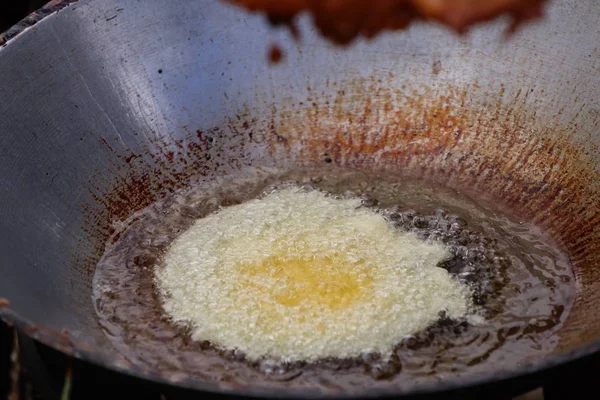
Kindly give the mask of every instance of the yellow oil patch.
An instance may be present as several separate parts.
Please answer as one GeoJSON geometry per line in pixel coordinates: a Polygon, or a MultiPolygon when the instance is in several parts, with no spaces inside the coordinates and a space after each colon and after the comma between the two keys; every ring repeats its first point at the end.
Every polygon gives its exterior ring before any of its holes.
{"type": "Polygon", "coordinates": [[[298,258],[290,258],[270,257],[253,264],[240,264],[239,271],[240,277],[245,283],[241,286],[245,289],[252,286],[256,286],[266,299],[272,299],[283,306],[300,306],[313,307],[319,305],[332,309],[345,307],[367,296],[367,292],[372,290],[372,280],[367,271],[363,271],[363,277],[358,276],[353,268],[348,268],[350,262],[343,257],[318,257],[302,259],[298,258]],[[280,285],[267,287],[259,284],[269,278],[282,282],[280,285]]]}

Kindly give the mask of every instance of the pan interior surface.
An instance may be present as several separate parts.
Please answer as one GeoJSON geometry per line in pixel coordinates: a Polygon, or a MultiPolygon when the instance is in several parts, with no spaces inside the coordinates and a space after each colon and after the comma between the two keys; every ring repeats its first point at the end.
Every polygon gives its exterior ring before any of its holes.
{"type": "Polygon", "coordinates": [[[234,391],[264,395],[304,395],[307,388],[316,388],[316,395],[339,393],[362,396],[384,386],[393,395],[419,390],[428,392],[497,381],[561,363],[600,349],[600,97],[599,2],[549,2],[544,18],[503,40],[506,27],[500,20],[457,37],[440,28],[415,24],[400,35],[384,35],[339,48],[321,39],[308,20],[300,18],[301,42],[294,41],[287,31],[271,29],[260,16],[244,14],[218,0],[176,2],[157,0],[139,2],[83,0],[50,14],[0,47],[0,227],[0,298],[0,316],[41,341],[68,354],[142,377],[213,392],[234,391]],[[220,209],[259,198],[271,187],[287,183],[305,185],[332,195],[364,197],[366,207],[382,214],[393,228],[436,239],[466,258],[442,265],[459,280],[475,278],[464,263],[495,253],[499,263],[475,280],[472,302],[485,304],[486,318],[499,324],[461,326],[458,320],[442,319],[419,334],[400,342],[389,361],[371,352],[360,357],[284,364],[270,359],[251,360],[236,350],[193,339],[189,327],[168,322],[152,274],[168,245],[194,221],[220,209]],[[283,50],[282,62],[269,69],[266,51],[274,41],[283,50]],[[468,338],[485,338],[485,329],[493,329],[485,343],[472,352],[468,338]],[[456,224],[469,238],[456,237],[444,228],[456,224]],[[519,321],[497,320],[509,306],[519,321]],[[520,296],[535,298],[537,290],[545,293],[527,307],[520,296]],[[537,348],[528,337],[544,337],[537,348]],[[105,261],[123,250],[109,267],[105,261]]]}

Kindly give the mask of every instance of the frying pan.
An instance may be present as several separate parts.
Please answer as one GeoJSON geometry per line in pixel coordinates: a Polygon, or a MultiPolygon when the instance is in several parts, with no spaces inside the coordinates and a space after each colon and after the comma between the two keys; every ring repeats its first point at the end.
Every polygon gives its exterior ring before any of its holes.
{"type": "MultiPolygon", "coordinates": [[[[597,352],[600,347],[600,49],[600,3],[593,1],[552,1],[543,20],[526,26],[505,41],[505,20],[478,27],[459,37],[437,26],[415,25],[401,34],[385,34],[371,41],[361,40],[343,49],[320,39],[306,19],[301,19],[302,40],[296,43],[286,31],[269,29],[264,19],[218,1],[81,1],[70,4],[56,2],[1,37],[0,61],[0,295],[10,303],[0,309],[2,319],[16,326],[22,333],[60,351],[116,371],[198,390],[222,393],[298,396],[306,393],[255,388],[230,388],[219,382],[168,378],[132,365],[113,349],[98,325],[91,300],[93,272],[111,232],[111,223],[125,218],[198,177],[228,174],[253,165],[286,167],[324,165],[325,153],[332,165],[383,171],[405,172],[488,198],[541,226],[571,255],[579,290],[572,310],[560,331],[556,351],[544,359],[508,371],[428,384],[414,390],[430,393],[509,379],[545,369],[597,352]],[[267,46],[275,40],[284,49],[285,62],[269,68],[267,46]]],[[[347,396],[416,394],[391,390],[387,392],[356,392],[347,396]]]]}

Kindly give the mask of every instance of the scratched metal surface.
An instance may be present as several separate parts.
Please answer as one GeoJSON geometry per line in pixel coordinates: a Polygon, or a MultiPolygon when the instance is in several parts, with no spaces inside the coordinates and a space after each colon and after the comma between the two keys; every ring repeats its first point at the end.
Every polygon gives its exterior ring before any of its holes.
{"type": "MultiPolygon", "coordinates": [[[[0,309],[2,317],[28,329],[28,333],[66,352],[97,360],[117,369],[129,367],[126,361],[118,359],[97,326],[91,300],[91,277],[110,232],[110,222],[124,218],[173,189],[184,188],[194,176],[229,173],[245,165],[309,165],[322,162],[326,152],[335,164],[366,168],[404,170],[488,195],[545,227],[574,255],[581,286],[580,296],[564,331],[557,358],[549,359],[544,366],[599,348],[600,324],[599,200],[600,44],[600,4],[594,1],[554,1],[543,21],[524,28],[508,40],[503,40],[506,25],[502,22],[476,28],[464,36],[449,35],[443,28],[415,25],[403,34],[386,35],[339,49],[318,37],[307,20],[301,20],[302,40],[295,43],[286,31],[270,29],[259,15],[248,16],[233,7],[214,1],[82,1],[52,14],[9,40],[0,51],[0,296],[11,303],[0,309]],[[275,39],[287,56],[282,64],[269,68],[266,48],[275,39]]],[[[222,390],[217,382],[185,382],[194,387],[222,390]]],[[[429,390],[466,382],[449,382],[429,390]]],[[[147,370],[133,373],[152,376],[147,370]]]]}

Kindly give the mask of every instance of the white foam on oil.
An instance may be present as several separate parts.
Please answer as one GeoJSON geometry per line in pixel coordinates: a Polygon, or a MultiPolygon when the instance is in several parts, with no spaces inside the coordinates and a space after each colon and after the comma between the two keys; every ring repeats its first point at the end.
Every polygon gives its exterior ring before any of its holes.
{"type": "Polygon", "coordinates": [[[177,322],[191,324],[193,340],[206,340],[221,348],[242,350],[250,360],[265,357],[289,361],[297,360],[312,361],[328,357],[345,358],[372,352],[390,355],[394,346],[404,338],[424,329],[436,321],[442,309],[451,317],[464,317],[470,306],[470,292],[436,264],[450,256],[442,244],[424,242],[412,234],[392,228],[384,218],[372,210],[361,207],[359,199],[336,199],[318,191],[290,187],[277,190],[260,199],[225,208],[198,221],[174,241],[166,254],[163,265],[156,270],[156,280],[166,312],[177,322]]]}

